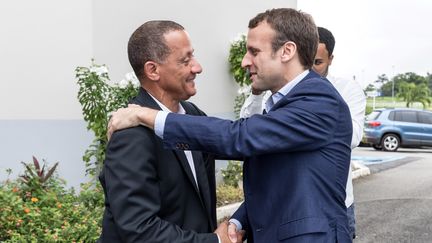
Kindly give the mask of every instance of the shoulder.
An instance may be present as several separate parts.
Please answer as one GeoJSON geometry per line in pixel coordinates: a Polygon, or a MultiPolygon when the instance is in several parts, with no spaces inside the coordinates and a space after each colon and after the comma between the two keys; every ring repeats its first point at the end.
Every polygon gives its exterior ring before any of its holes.
{"type": "Polygon", "coordinates": [[[113,133],[111,138],[109,141],[107,146],[108,150],[111,148],[119,147],[128,145],[138,147],[142,146],[144,144],[153,144],[156,140],[156,136],[152,130],[147,127],[141,126],[134,127],[125,129],[117,131],[113,133]]]}
{"type": "Polygon", "coordinates": [[[330,94],[332,95],[337,93],[335,88],[326,78],[318,77],[313,77],[311,78],[305,79],[298,83],[294,89],[293,90],[309,93],[311,94],[309,95],[318,94],[325,94],[329,95],[330,94]]]}
{"type": "Polygon", "coordinates": [[[206,114],[193,103],[188,101],[182,101],[181,104],[187,113],[193,115],[206,116],[206,114]]]}

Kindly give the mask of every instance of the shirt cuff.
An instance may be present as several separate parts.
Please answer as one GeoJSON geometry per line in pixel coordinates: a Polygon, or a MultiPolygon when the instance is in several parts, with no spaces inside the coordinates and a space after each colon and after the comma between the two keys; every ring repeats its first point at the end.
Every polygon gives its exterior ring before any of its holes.
{"type": "Polygon", "coordinates": [[[163,139],[163,137],[165,125],[166,120],[167,116],[170,113],[163,111],[158,111],[157,115],[156,115],[154,128],[155,132],[156,135],[163,139]]]}
{"type": "Polygon", "coordinates": [[[237,229],[237,231],[243,230],[242,229],[242,224],[236,219],[232,218],[228,221],[231,223],[235,224],[237,229]]]}

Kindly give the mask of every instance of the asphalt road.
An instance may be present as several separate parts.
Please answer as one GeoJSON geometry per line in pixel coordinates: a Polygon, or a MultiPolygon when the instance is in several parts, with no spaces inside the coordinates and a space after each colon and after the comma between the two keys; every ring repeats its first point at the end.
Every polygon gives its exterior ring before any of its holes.
{"type": "Polygon", "coordinates": [[[365,148],[363,147],[354,149],[353,155],[362,156],[386,157],[390,155],[401,156],[405,156],[405,158],[395,161],[370,166],[372,173],[371,175],[354,180],[354,187],[357,227],[357,238],[354,243],[372,242],[375,243],[387,242],[391,243],[404,242],[432,242],[432,149],[400,149],[396,153],[376,151],[372,148],[365,148]]]}

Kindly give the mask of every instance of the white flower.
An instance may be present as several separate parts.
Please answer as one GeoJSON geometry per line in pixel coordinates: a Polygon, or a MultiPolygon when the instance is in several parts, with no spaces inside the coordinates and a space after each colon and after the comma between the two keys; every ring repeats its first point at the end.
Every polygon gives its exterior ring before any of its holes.
{"type": "Polygon", "coordinates": [[[134,87],[139,87],[140,85],[140,83],[134,72],[130,72],[125,74],[126,80],[130,82],[134,87]]]}
{"type": "Polygon", "coordinates": [[[122,79],[118,84],[119,87],[122,88],[126,88],[129,83],[130,82],[124,79],[122,79]]]}
{"type": "Polygon", "coordinates": [[[107,74],[108,72],[108,70],[106,66],[102,65],[103,66],[91,66],[90,68],[90,72],[94,72],[95,73],[99,76],[101,76],[103,74],[107,74]]]}
{"type": "Polygon", "coordinates": [[[236,43],[244,39],[242,38],[246,36],[244,33],[240,33],[233,39],[232,39],[231,43],[234,44],[232,43],[236,43]]]}
{"type": "Polygon", "coordinates": [[[245,94],[249,93],[251,89],[249,85],[245,86],[243,86],[238,89],[238,94],[245,94]]]}

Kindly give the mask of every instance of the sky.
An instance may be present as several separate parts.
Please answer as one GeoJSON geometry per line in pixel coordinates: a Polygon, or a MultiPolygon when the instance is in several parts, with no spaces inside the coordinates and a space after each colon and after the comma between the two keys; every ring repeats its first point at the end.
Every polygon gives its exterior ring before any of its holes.
{"type": "Polygon", "coordinates": [[[378,75],[385,74],[390,78],[398,74],[409,72],[413,72],[423,76],[432,73],[432,1],[427,0],[297,0],[297,8],[312,15],[317,26],[321,26],[330,30],[335,37],[336,41],[334,52],[334,59],[330,69],[330,74],[335,77],[346,78],[356,78],[364,87],[376,80],[378,75]]]}

